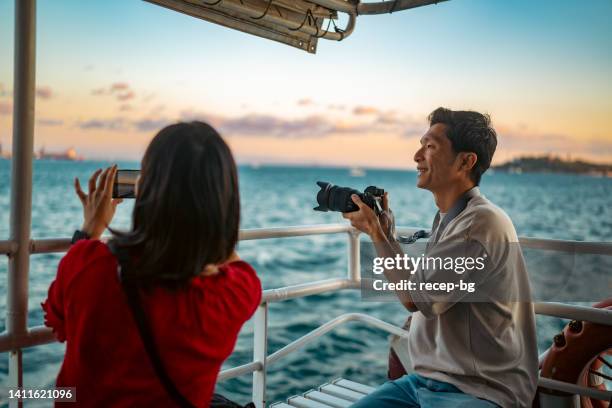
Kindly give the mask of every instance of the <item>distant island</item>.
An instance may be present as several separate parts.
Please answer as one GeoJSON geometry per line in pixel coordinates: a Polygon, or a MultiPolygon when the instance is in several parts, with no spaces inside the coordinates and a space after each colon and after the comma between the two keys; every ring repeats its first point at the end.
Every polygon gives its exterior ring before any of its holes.
{"type": "Polygon", "coordinates": [[[580,174],[604,177],[612,177],[612,164],[601,164],[593,163],[581,160],[564,160],[558,157],[547,155],[548,156],[526,157],[520,157],[500,165],[493,166],[493,170],[512,173],[561,173],[580,174]]]}

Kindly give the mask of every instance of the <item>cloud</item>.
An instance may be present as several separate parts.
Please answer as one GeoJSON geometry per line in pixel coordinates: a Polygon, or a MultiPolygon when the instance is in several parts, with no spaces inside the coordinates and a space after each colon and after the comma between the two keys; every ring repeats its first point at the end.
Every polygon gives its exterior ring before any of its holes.
{"type": "Polygon", "coordinates": [[[110,85],[110,92],[123,91],[125,91],[129,89],[129,84],[128,84],[124,82],[117,82],[110,85]]]}
{"type": "Polygon", "coordinates": [[[157,105],[150,110],[149,116],[159,116],[162,112],[166,110],[166,106],[162,104],[158,104],[160,105],[157,105]]]}
{"type": "Polygon", "coordinates": [[[156,97],[156,93],[154,92],[149,92],[143,96],[143,103],[144,101],[146,103],[151,101],[156,97]]]}
{"type": "Polygon", "coordinates": [[[411,120],[406,120],[400,123],[401,133],[402,136],[408,138],[421,138],[426,132],[429,126],[424,122],[419,122],[411,120]]]}
{"type": "Polygon", "coordinates": [[[353,114],[356,115],[376,115],[380,112],[377,108],[369,106],[358,106],[353,109],[353,114]]]}
{"type": "Polygon", "coordinates": [[[143,132],[157,131],[171,123],[171,120],[165,119],[144,119],[136,121],[133,123],[136,129],[137,130],[143,132]]]}
{"type": "Polygon", "coordinates": [[[123,130],[127,129],[128,125],[125,119],[121,118],[111,118],[107,119],[91,119],[84,122],[79,122],[77,125],[79,128],[87,130],[95,129],[114,130],[123,130]]]}
{"type": "Polygon", "coordinates": [[[235,135],[261,137],[296,138],[316,138],[329,136],[333,134],[357,134],[380,133],[402,135],[407,133],[411,136],[422,135],[427,128],[424,123],[414,121],[412,118],[400,118],[390,112],[382,113],[373,118],[365,116],[365,120],[358,121],[332,117],[327,115],[313,115],[303,118],[287,118],[266,114],[249,114],[233,117],[224,117],[193,110],[186,110],[180,113],[180,119],[185,121],[194,120],[201,120],[209,123],[225,135],[230,136],[235,135]]]}
{"type": "Polygon", "coordinates": [[[83,70],[87,72],[89,71],[93,71],[95,67],[93,66],[95,65],[89,64],[85,66],[84,66],[83,70]]]}
{"type": "Polygon", "coordinates": [[[287,119],[269,115],[252,114],[240,117],[220,120],[219,127],[224,134],[254,136],[288,138],[316,138],[329,136],[335,134],[352,134],[356,135],[372,133],[401,134],[409,129],[413,133],[417,128],[421,135],[424,127],[421,123],[414,123],[408,120],[381,121],[377,119],[365,122],[357,122],[353,120],[340,119],[319,115],[314,115],[299,119],[287,119]]]}
{"type": "Polygon", "coordinates": [[[119,107],[119,111],[124,112],[132,111],[133,109],[134,108],[130,105],[128,104],[124,104],[120,106],[119,107]]]}
{"type": "Polygon", "coordinates": [[[592,140],[588,142],[588,146],[586,150],[593,155],[600,156],[598,155],[604,156],[608,156],[612,155],[612,141],[609,137],[608,140],[592,140]]]}
{"type": "Polygon", "coordinates": [[[314,103],[312,99],[308,98],[303,98],[299,100],[298,99],[297,104],[300,106],[310,106],[314,105],[314,103]]]}
{"type": "Polygon", "coordinates": [[[270,115],[252,114],[246,116],[228,119],[223,122],[220,127],[222,132],[230,135],[235,134],[257,136],[268,136],[288,138],[321,137],[333,133],[334,129],[336,128],[332,122],[321,116],[311,116],[301,119],[283,119],[270,115]]]}
{"type": "Polygon", "coordinates": [[[573,137],[573,135],[554,132],[542,132],[520,123],[512,126],[496,125],[495,128],[497,132],[498,144],[497,150],[504,156],[513,157],[527,155],[553,154],[562,155],[570,154],[572,158],[585,157],[597,160],[608,160],[612,154],[612,141],[610,137],[588,138],[573,137]]]}
{"type": "Polygon", "coordinates": [[[9,92],[5,87],[3,83],[0,83],[0,97],[4,97],[9,96],[9,92]]]}
{"type": "Polygon", "coordinates": [[[45,118],[40,118],[42,119],[37,119],[37,124],[43,126],[59,126],[64,124],[64,120],[45,118]]]}
{"type": "Polygon", "coordinates": [[[219,128],[223,122],[226,119],[220,116],[212,114],[191,109],[180,111],[179,118],[182,121],[192,121],[197,120],[205,122],[216,128],[219,128]]]}
{"type": "Polygon", "coordinates": [[[53,92],[51,88],[47,86],[42,86],[44,87],[40,87],[36,88],[36,96],[41,99],[46,100],[51,99],[53,96],[53,92]]]}
{"type": "Polygon", "coordinates": [[[496,127],[498,140],[498,146],[502,147],[505,149],[520,150],[549,151],[554,151],[570,149],[576,145],[576,139],[572,138],[567,135],[562,134],[531,131],[527,127],[523,126],[509,128],[502,126],[496,127]]]}
{"type": "Polygon", "coordinates": [[[392,125],[397,125],[402,123],[402,120],[398,117],[396,113],[392,111],[387,111],[389,112],[380,112],[377,116],[377,117],[376,121],[381,124],[392,125]]]}
{"type": "Polygon", "coordinates": [[[12,107],[11,103],[7,102],[0,102],[0,115],[8,115],[12,114],[12,107]]]}
{"type": "Polygon", "coordinates": [[[120,101],[126,101],[134,98],[135,96],[134,92],[132,91],[127,91],[123,93],[121,93],[116,95],[116,99],[120,101]]]}
{"type": "Polygon", "coordinates": [[[346,106],[341,104],[330,104],[329,106],[328,104],[328,109],[333,110],[345,110],[346,108],[346,106]]]}
{"type": "MultiPolygon", "coordinates": [[[[316,115],[295,119],[287,119],[272,115],[260,114],[250,114],[233,117],[224,117],[200,111],[188,109],[179,113],[179,120],[184,121],[199,120],[208,123],[217,129],[225,136],[244,136],[290,138],[313,138],[324,137],[334,133],[361,133],[367,130],[360,125],[354,125],[348,122],[333,121],[329,118],[320,115],[316,115]]],[[[135,128],[140,131],[147,131],[158,129],[171,122],[166,118],[161,119],[145,119],[135,122],[135,128]]]]}
{"type": "Polygon", "coordinates": [[[127,129],[132,129],[139,132],[148,132],[155,131],[177,120],[184,121],[200,120],[205,122],[217,129],[225,136],[267,137],[292,139],[319,138],[342,134],[356,135],[369,134],[421,135],[426,127],[421,123],[414,122],[409,119],[401,120],[397,117],[369,118],[365,121],[361,121],[337,118],[323,115],[314,115],[298,118],[287,118],[274,115],[254,113],[229,117],[221,116],[197,110],[189,109],[180,112],[177,119],[167,116],[152,115],[136,120],[132,120],[116,118],[106,119],[94,119],[79,123],[79,127],[83,129],[104,129],[121,131],[127,129]]]}
{"type": "Polygon", "coordinates": [[[124,101],[132,99],[136,96],[134,91],[130,89],[129,83],[124,82],[116,82],[106,87],[95,88],[91,92],[91,94],[96,96],[103,95],[115,95],[115,98],[119,101],[124,101]]]}
{"type": "Polygon", "coordinates": [[[166,118],[158,119],[150,119],[130,120],[120,117],[116,117],[112,118],[99,118],[91,119],[77,123],[77,127],[84,130],[100,130],[119,131],[134,130],[142,132],[147,132],[155,130],[158,130],[172,122],[171,120],[166,118]]]}

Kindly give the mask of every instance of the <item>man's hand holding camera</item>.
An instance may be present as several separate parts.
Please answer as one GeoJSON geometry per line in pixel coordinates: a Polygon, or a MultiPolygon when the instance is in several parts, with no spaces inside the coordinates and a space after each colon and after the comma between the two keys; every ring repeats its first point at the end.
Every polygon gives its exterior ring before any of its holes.
{"type": "Polygon", "coordinates": [[[386,191],[382,199],[382,212],[378,217],[373,209],[362,201],[359,196],[355,194],[351,195],[352,201],[358,206],[359,210],[352,212],[347,212],[343,213],[343,217],[349,220],[353,227],[370,236],[373,242],[383,242],[393,238],[395,231],[395,226],[394,217],[389,207],[389,201],[388,194],[386,191]]]}

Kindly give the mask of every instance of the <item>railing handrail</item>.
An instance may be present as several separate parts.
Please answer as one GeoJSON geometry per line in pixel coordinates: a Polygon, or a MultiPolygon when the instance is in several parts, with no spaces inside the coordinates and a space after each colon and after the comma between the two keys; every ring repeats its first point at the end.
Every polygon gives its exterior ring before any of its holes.
{"type": "MultiPolygon", "coordinates": [[[[347,224],[315,224],[311,225],[247,229],[240,230],[239,240],[252,240],[306,236],[354,232],[354,228],[347,224]]],[[[522,236],[518,238],[522,246],[529,248],[555,250],[563,250],[577,253],[600,254],[612,254],[612,241],[609,242],[566,240],[522,236]]],[[[71,238],[44,238],[42,239],[31,239],[30,244],[30,253],[35,254],[63,252],[69,250],[71,238]]],[[[10,255],[16,252],[18,247],[16,242],[8,240],[0,240],[0,254],[10,255]]],[[[399,234],[409,234],[423,228],[414,227],[396,227],[399,234]]],[[[101,239],[108,239],[110,236],[105,236],[101,239]]]]}

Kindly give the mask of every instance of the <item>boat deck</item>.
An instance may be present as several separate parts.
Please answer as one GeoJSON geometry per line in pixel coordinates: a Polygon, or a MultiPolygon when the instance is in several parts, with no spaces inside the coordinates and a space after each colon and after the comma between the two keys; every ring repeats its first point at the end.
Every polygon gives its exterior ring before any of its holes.
{"type": "Polygon", "coordinates": [[[299,396],[295,396],[288,398],[286,403],[282,402],[278,402],[270,405],[270,407],[279,408],[345,408],[374,391],[376,388],[346,379],[340,378],[322,385],[316,389],[312,389],[299,396]]]}

